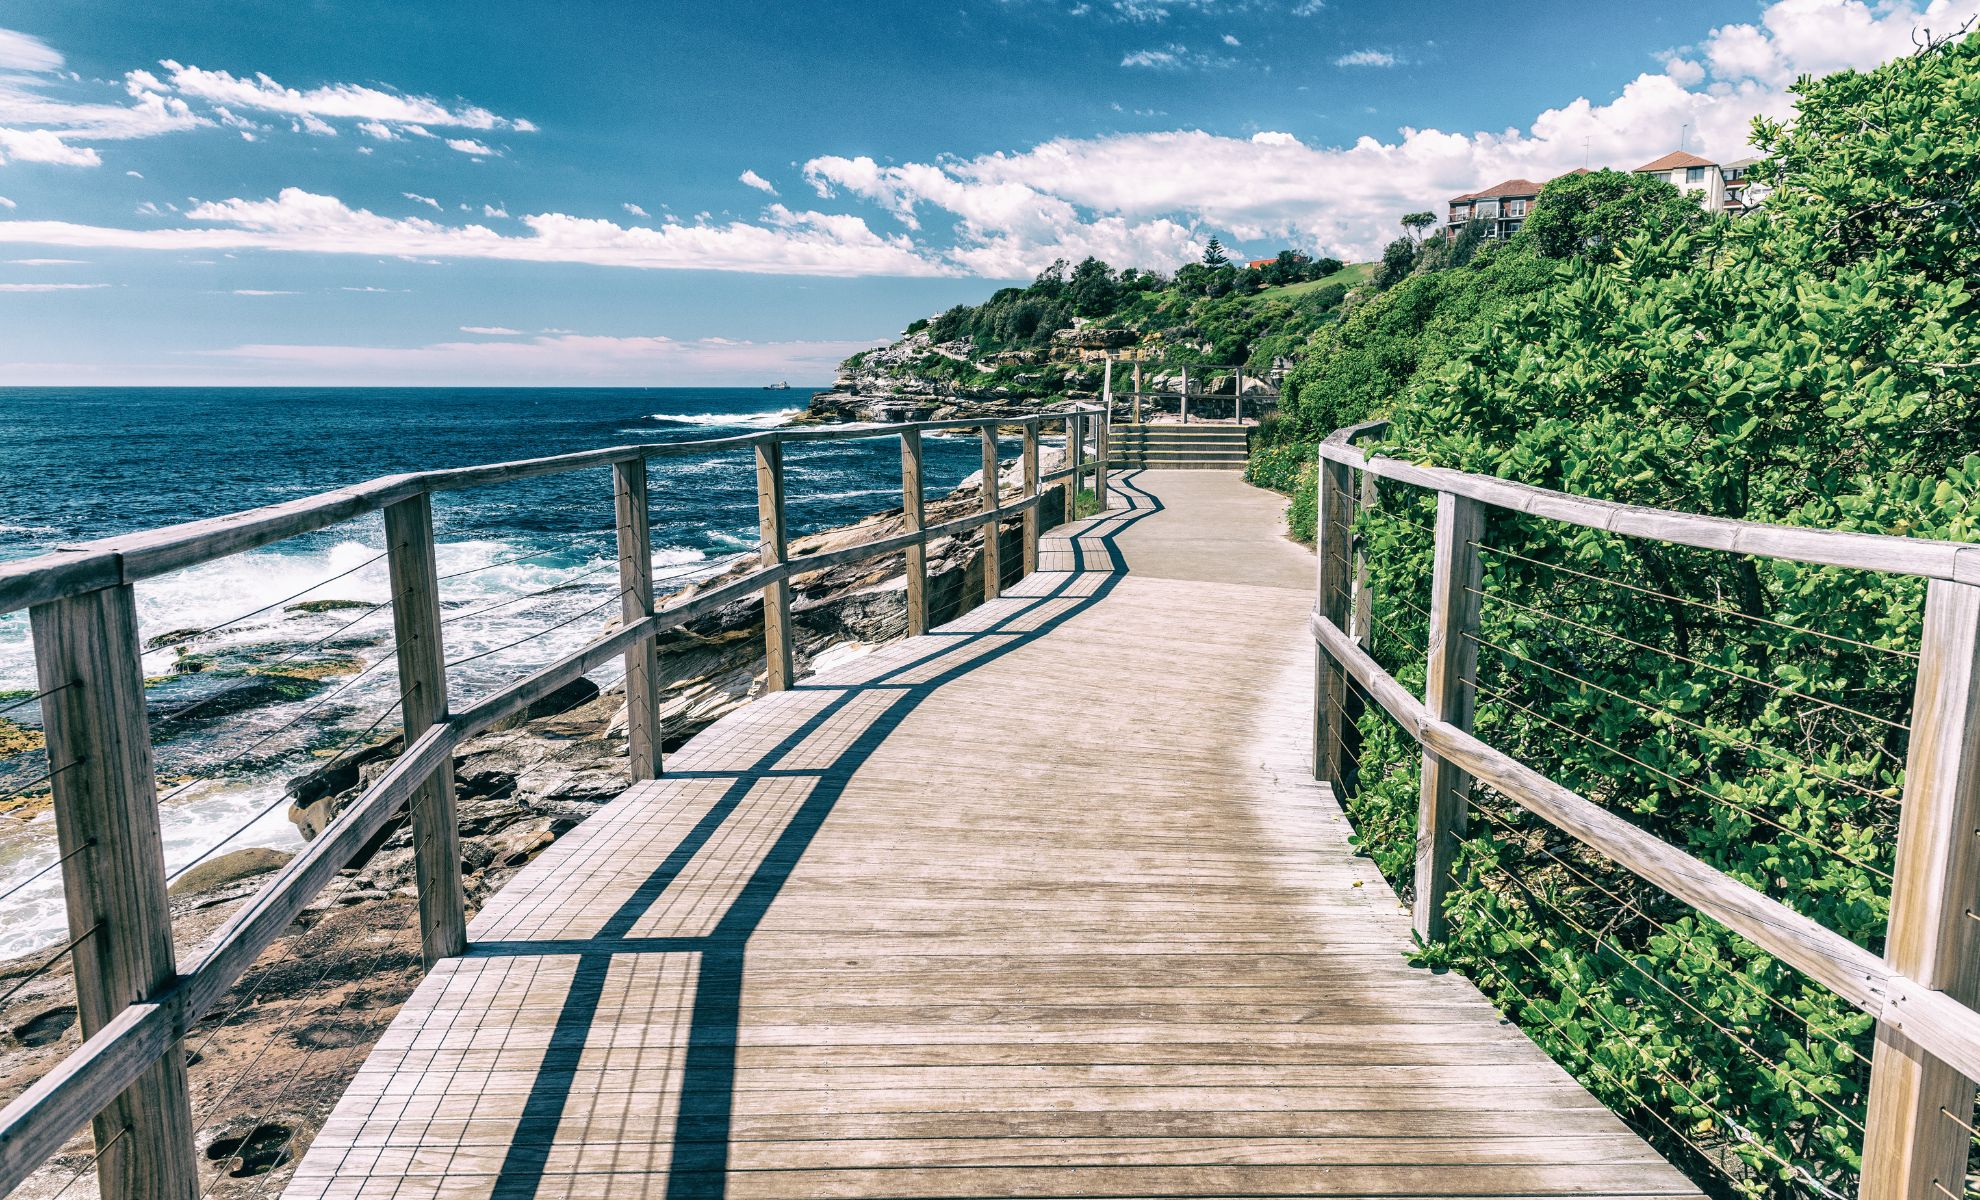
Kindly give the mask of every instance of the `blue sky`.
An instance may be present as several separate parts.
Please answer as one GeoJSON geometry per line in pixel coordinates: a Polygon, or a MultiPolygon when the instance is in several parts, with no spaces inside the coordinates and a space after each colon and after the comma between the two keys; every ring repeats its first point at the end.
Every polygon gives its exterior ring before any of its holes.
{"type": "Polygon", "coordinates": [[[1060,255],[1172,269],[1211,236],[1260,256],[1288,245],[1355,259],[1376,253],[1401,213],[1512,175],[1540,179],[1584,163],[1630,167],[1679,145],[1725,160],[1743,155],[1749,118],[1784,111],[1795,74],[1871,64],[1906,49],[1915,26],[1951,27],[1980,0],[1811,0],[1483,5],[1394,0],[956,0],[945,6],[874,3],[717,4],[216,2],[180,6],[16,0],[0,12],[0,383],[823,383],[833,361],[920,316],[1028,276],[1060,255]]]}

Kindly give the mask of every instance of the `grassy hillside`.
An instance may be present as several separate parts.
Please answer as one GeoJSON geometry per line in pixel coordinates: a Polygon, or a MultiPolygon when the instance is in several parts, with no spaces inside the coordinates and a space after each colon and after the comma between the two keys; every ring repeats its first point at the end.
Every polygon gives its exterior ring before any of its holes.
{"type": "Polygon", "coordinates": [[[1310,260],[1287,253],[1265,269],[1242,268],[1226,262],[1189,264],[1172,276],[1130,268],[1119,270],[1092,258],[1074,265],[1058,262],[1025,287],[1004,288],[979,305],[957,307],[911,324],[897,343],[848,358],[843,389],[866,394],[932,394],[1048,401],[1072,392],[1097,390],[1102,376],[1097,351],[1133,354],[1171,365],[1241,364],[1260,377],[1300,359],[1322,330],[1336,322],[1353,288],[1366,282],[1375,264],[1345,265],[1333,259],[1310,260]]]}

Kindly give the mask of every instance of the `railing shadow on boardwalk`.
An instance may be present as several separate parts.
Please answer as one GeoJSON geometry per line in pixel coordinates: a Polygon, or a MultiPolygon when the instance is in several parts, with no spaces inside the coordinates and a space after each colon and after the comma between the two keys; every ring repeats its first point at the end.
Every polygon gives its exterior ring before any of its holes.
{"type": "Polygon", "coordinates": [[[470,957],[576,954],[576,970],[491,1194],[497,1200],[534,1200],[575,1085],[576,1071],[547,1064],[576,1061],[586,1047],[615,954],[683,951],[699,954],[666,1196],[678,1198],[726,1195],[744,964],[750,939],[855,773],[915,709],[944,685],[1037,640],[1105,598],[1128,570],[1116,540],[1121,532],[1163,510],[1161,502],[1127,474],[1115,476],[1112,487],[1131,501],[1126,511],[1077,524],[1067,542],[1072,559],[1062,578],[1038,596],[1007,596],[1022,605],[975,630],[931,630],[929,652],[856,685],[798,684],[793,690],[839,691],[747,766],[735,770],[669,772],[669,778],[731,779],[732,784],[590,939],[484,941],[470,946],[470,957]],[[769,775],[812,775],[814,785],[708,933],[696,937],[633,937],[630,932],[666,895],[761,779],[769,775]],[[826,765],[799,771],[776,770],[774,764],[861,697],[879,690],[899,693],[873,714],[855,738],[826,765]],[[979,650],[929,678],[901,683],[900,677],[971,646],[979,650]],[[1073,602],[1021,631],[1012,627],[1040,609],[1068,599],[1073,602]],[[1080,595],[1078,585],[1097,579],[1097,586],[1080,595]]]}

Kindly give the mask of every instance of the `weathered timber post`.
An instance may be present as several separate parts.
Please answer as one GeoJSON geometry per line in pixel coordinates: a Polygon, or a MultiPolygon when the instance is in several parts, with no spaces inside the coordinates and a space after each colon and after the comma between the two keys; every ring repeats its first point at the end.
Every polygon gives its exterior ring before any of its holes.
{"type": "MultiPolygon", "coordinates": [[[[756,454],[761,562],[764,567],[788,563],[785,521],[783,457],[781,443],[772,437],[756,442],[756,454]]],[[[762,600],[766,650],[765,692],[786,691],[795,680],[791,633],[788,577],[780,577],[763,587],[762,600]]]]}
{"type": "MultiPolygon", "coordinates": [[[[1440,491],[1434,530],[1434,560],[1428,636],[1425,702],[1431,716],[1468,732],[1472,724],[1475,696],[1476,634],[1479,627],[1482,563],[1476,544],[1483,535],[1483,508],[1475,500],[1440,491]]],[[[1415,867],[1414,931],[1425,941],[1441,940],[1448,932],[1442,906],[1450,885],[1450,868],[1467,822],[1468,775],[1426,748],[1422,755],[1415,867]]]]}
{"type": "Polygon", "coordinates": [[[1189,373],[1186,365],[1181,370],[1180,403],[1180,423],[1188,424],[1189,373]]]}
{"type": "MultiPolygon", "coordinates": [[[[654,603],[647,462],[642,457],[613,465],[622,623],[629,626],[652,615],[654,603]]],[[[662,750],[663,738],[659,714],[660,683],[656,639],[648,635],[626,650],[624,657],[629,769],[632,781],[658,778],[663,771],[662,750]]]]}
{"type": "MultiPolygon", "coordinates": [[[[173,985],[176,973],[133,589],[126,584],[49,602],[30,610],[39,688],[45,694],[42,710],[70,938],[78,1013],[84,1037],[95,1034],[132,1003],[152,999],[173,985]]],[[[200,1189],[184,1054],[176,1041],[94,1119],[97,1177],[103,1200],[192,1200],[200,1189]]]]}
{"type": "Polygon", "coordinates": [[[1066,484],[1065,521],[1070,522],[1076,518],[1077,499],[1080,491],[1083,473],[1083,463],[1084,421],[1083,414],[1073,412],[1067,414],[1066,420],[1068,465],[1070,469],[1066,484]]]}
{"type": "MultiPolygon", "coordinates": [[[[919,429],[907,428],[901,432],[902,485],[905,532],[921,532],[925,524],[923,494],[921,434],[919,429]]],[[[910,545],[906,551],[907,627],[909,636],[920,636],[928,631],[926,544],[924,540],[910,545]]]]}
{"type": "MultiPolygon", "coordinates": [[[[1928,586],[1885,948],[1887,962],[1905,975],[1970,1007],[1980,1000],[1980,843],[1980,646],[1980,587],[1934,579],[1928,586]]],[[[1864,1140],[1860,1195],[1865,1200],[1906,1200],[1964,1194],[1976,1084],[1910,1041],[1896,1024],[1881,1020],[1877,1026],[1864,1140]]]]}
{"type": "MultiPolygon", "coordinates": [[[[981,428],[982,464],[982,512],[994,514],[999,511],[999,469],[995,425],[987,424],[981,428]]],[[[994,517],[982,526],[983,554],[984,600],[995,600],[1001,592],[1001,563],[1000,544],[1001,522],[994,517]]]]}
{"type": "MultiPolygon", "coordinates": [[[[1351,624],[1348,631],[1364,650],[1372,650],[1373,643],[1372,624],[1372,594],[1370,590],[1367,556],[1362,546],[1356,544],[1352,550],[1351,624]]],[[[1361,475],[1356,511],[1364,513],[1375,509],[1378,499],[1378,479],[1372,472],[1364,471],[1361,475]]]]}
{"type": "Polygon", "coordinates": [[[1111,413],[1113,404],[1112,374],[1113,360],[1110,352],[1106,356],[1103,371],[1103,384],[1101,404],[1104,411],[1111,413]]]}
{"type": "Polygon", "coordinates": [[[1040,528],[1039,506],[1037,500],[1040,495],[1039,435],[1040,417],[1029,417],[1024,424],[1022,450],[1023,493],[1028,504],[1022,516],[1022,571],[1027,576],[1037,571],[1040,528]]]}
{"type": "MultiPolygon", "coordinates": [[[[1345,628],[1350,608],[1349,579],[1351,568],[1351,471],[1346,466],[1321,458],[1318,471],[1317,530],[1318,537],[1316,611],[1337,626],[1345,628]]],[[[1316,647],[1316,683],[1314,729],[1314,777],[1339,788],[1344,776],[1344,719],[1348,677],[1323,649],[1316,647]]]]}
{"type": "MultiPolygon", "coordinates": [[[[405,746],[409,746],[432,725],[447,718],[448,701],[430,496],[423,492],[386,507],[384,517],[405,746]]],[[[424,782],[410,801],[424,961],[429,968],[441,959],[462,954],[466,948],[464,899],[452,759],[450,755],[424,782]]]]}
{"type": "Polygon", "coordinates": [[[1234,404],[1234,421],[1241,425],[1242,421],[1242,404],[1245,382],[1244,370],[1239,366],[1235,381],[1234,404]]]}
{"type": "Polygon", "coordinates": [[[1096,498],[1099,510],[1104,513],[1110,506],[1108,497],[1111,444],[1111,407],[1099,413],[1096,437],[1096,452],[1094,473],[1096,498]]]}
{"type": "Polygon", "coordinates": [[[1141,424],[1143,419],[1142,410],[1142,364],[1138,352],[1133,368],[1132,421],[1137,425],[1141,424]]]}

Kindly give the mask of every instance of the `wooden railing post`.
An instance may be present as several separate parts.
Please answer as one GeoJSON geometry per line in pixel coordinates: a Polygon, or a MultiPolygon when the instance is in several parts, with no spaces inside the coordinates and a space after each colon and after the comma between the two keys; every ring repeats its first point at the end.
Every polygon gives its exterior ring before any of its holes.
{"type": "Polygon", "coordinates": [[[1067,455],[1070,473],[1067,477],[1064,519],[1069,523],[1076,518],[1077,499],[1081,488],[1083,469],[1083,444],[1084,440],[1083,415],[1073,411],[1066,416],[1067,455]]]}
{"type": "Polygon", "coordinates": [[[1105,360],[1103,371],[1103,383],[1101,403],[1104,411],[1111,412],[1113,401],[1112,374],[1113,360],[1109,351],[1105,360]]]}
{"type": "Polygon", "coordinates": [[[1179,415],[1180,423],[1187,424],[1188,418],[1189,376],[1187,367],[1185,365],[1181,370],[1181,377],[1179,415]]]}
{"type": "MultiPolygon", "coordinates": [[[[908,428],[901,432],[902,488],[905,532],[918,532],[924,529],[925,518],[923,495],[922,446],[920,429],[908,428]]],[[[927,552],[925,542],[917,542],[906,549],[906,584],[907,630],[909,637],[926,634],[928,627],[927,580],[927,552]]]]}
{"type": "Polygon", "coordinates": [[[1242,403],[1244,390],[1245,378],[1243,369],[1240,367],[1237,372],[1235,381],[1234,402],[1234,422],[1242,424],[1242,403]]]}
{"type": "MultiPolygon", "coordinates": [[[[40,690],[47,692],[42,711],[69,928],[78,1013],[84,1037],[94,1034],[131,1004],[153,998],[174,984],[176,970],[133,589],[123,584],[35,606],[30,617],[40,690]]],[[[184,1055],[176,1041],[93,1121],[99,1187],[104,1200],[191,1200],[200,1190],[184,1055]]]]}
{"type": "MultiPolygon", "coordinates": [[[[1980,587],[1934,579],[1928,587],[1884,955],[1894,969],[1969,1006],[1980,1005],[1980,838],[1980,622],[1980,587]]],[[[1976,1082],[1921,1049],[1890,1023],[1880,1021],[1876,1033],[1864,1143],[1860,1195],[1866,1200],[1905,1200],[1964,1194],[1976,1082]]]]}
{"type": "MultiPolygon", "coordinates": [[[[785,519],[783,458],[781,442],[771,437],[755,443],[762,565],[782,565],[788,561],[785,519]]],[[[793,683],[794,665],[790,623],[788,578],[780,578],[763,587],[762,602],[766,650],[766,692],[786,691],[793,683]]]]}
{"type": "MultiPolygon", "coordinates": [[[[1039,418],[1028,418],[1024,426],[1022,449],[1023,491],[1027,501],[1035,501],[1040,495],[1039,418]]],[[[1040,528],[1039,505],[1033,502],[1025,509],[1022,520],[1023,572],[1027,576],[1037,571],[1040,528]]]]}
{"type": "MultiPolygon", "coordinates": [[[[1435,521],[1433,574],[1428,633],[1425,705],[1432,716],[1467,732],[1471,731],[1475,697],[1476,635],[1478,631],[1482,562],[1476,546],[1483,534],[1483,508],[1477,501],[1440,491],[1435,521]]],[[[1440,940],[1448,933],[1442,907],[1450,885],[1450,868],[1466,825],[1469,779],[1466,773],[1425,748],[1422,754],[1415,866],[1414,931],[1426,942],[1440,940]]]]}
{"type": "MultiPolygon", "coordinates": [[[[1318,471],[1317,524],[1318,553],[1315,611],[1337,626],[1346,628],[1351,602],[1351,470],[1342,465],[1321,458],[1318,471]]],[[[1345,779],[1344,732],[1348,676],[1323,649],[1316,649],[1316,678],[1313,761],[1315,777],[1339,788],[1345,779]]]]}
{"type": "Polygon", "coordinates": [[[1099,510],[1103,512],[1108,509],[1109,472],[1111,448],[1111,408],[1106,408],[1097,417],[1096,453],[1094,473],[1096,498],[1099,510]]]}
{"type": "Polygon", "coordinates": [[[1133,374],[1132,417],[1133,422],[1138,425],[1142,423],[1142,365],[1138,356],[1134,363],[1133,374]]]}
{"type": "MultiPolygon", "coordinates": [[[[647,463],[642,457],[613,465],[622,623],[630,625],[652,615],[654,604],[647,463]]],[[[660,682],[656,638],[646,636],[625,652],[625,690],[628,713],[628,750],[630,777],[634,781],[658,778],[663,770],[662,749],[663,739],[659,713],[660,682]]]]}
{"type": "MultiPolygon", "coordinates": [[[[995,425],[985,425],[981,430],[982,512],[995,514],[999,510],[1000,492],[997,434],[995,425]]],[[[997,599],[1001,591],[1001,521],[993,519],[982,525],[983,590],[985,601],[997,599]]]]}
{"type": "MultiPolygon", "coordinates": [[[[386,507],[384,514],[404,739],[407,746],[449,713],[430,497],[423,492],[386,507]]],[[[462,954],[466,949],[464,897],[451,755],[433,772],[410,801],[424,961],[429,968],[441,959],[462,954]]]]}

